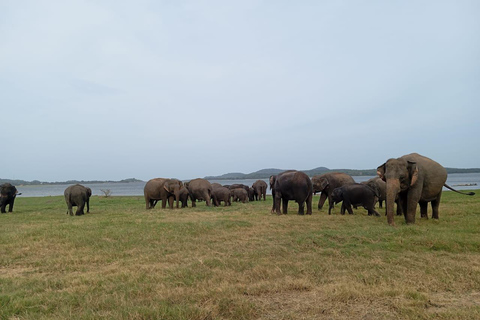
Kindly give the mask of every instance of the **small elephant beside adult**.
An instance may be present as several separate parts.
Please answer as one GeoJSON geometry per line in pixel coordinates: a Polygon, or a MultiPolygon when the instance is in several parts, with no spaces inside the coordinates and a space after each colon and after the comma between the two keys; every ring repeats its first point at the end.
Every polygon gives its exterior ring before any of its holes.
{"type": "Polygon", "coordinates": [[[162,201],[162,208],[166,208],[167,200],[169,203],[169,208],[173,210],[173,203],[176,199],[176,208],[179,208],[180,195],[180,191],[183,187],[183,183],[177,179],[155,178],[147,182],[144,188],[144,196],[146,204],[146,209],[151,209],[155,207],[156,203],[160,200],[162,201]]]}
{"type": "Polygon", "coordinates": [[[263,196],[263,200],[266,201],[266,194],[267,188],[268,186],[266,182],[262,180],[256,180],[252,185],[252,186],[254,193],[255,200],[261,200],[263,196]]]}
{"type": "Polygon", "coordinates": [[[345,173],[337,172],[329,172],[324,174],[318,175],[312,177],[313,192],[321,192],[320,198],[318,204],[318,209],[321,210],[327,198],[328,198],[329,202],[329,209],[328,213],[330,214],[334,206],[334,202],[332,199],[331,195],[334,189],[341,187],[345,185],[351,184],[355,183],[354,179],[349,175],[345,173]]]}
{"type": "Polygon", "coordinates": [[[340,214],[345,214],[345,209],[350,213],[348,214],[353,214],[352,206],[362,206],[368,211],[368,215],[381,216],[374,208],[376,200],[379,196],[379,191],[377,187],[359,183],[353,183],[355,184],[350,184],[334,189],[331,195],[333,201],[336,203],[342,202],[340,214]]]}
{"type": "Polygon", "coordinates": [[[188,190],[192,203],[192,207],[196,207],[196,200],[204,200],[207,206],[210,206],[211,202],[212,189],[213,189],[211,184],[208,180],[200,178],[196,178],[184,184],[188,190]]]}
{"type": "Polygon", "coordinates": [[[15,186],[9,183],[5,183],[1,185],[0,186],[0,209],[1,213],[6,213],[6,206],[8,205],[9,207],[8,212],[12,212],[13,210],[15,200],[16,196],[22,194],[20,193],[19,193],[15,186]]]}
{"type": "Polygon", "coordinates": [[[247,191],[243,188],[234,188],[229,190],[232,198],[232,202],[236,202],[239,201],[243,203],[245,203],[249,202],[249,195],[247,191]]]}
{"type": "Polygon", "coordinates": [[[293,170],[289,170],[276,175],[272,175],[269,180],[272,193],[273,200],[272,213],[281,214],[280,207],[280,202],[282,202],[282,208],[283,214],[287,214],[288,204],[288,200],[294,200],[299,204],[298,214],[303,216],[305,203],[307,206],[307,210],[306,214],[311,215],[312,213],[312,205],[313,191],[312,182],[308,176],[304,172],[293,170]]]}
{"type": "Polygon", "coordinates": [[[211,195],[213,202],[214,206],[219,206],[222,201],[224,202],[224,206],[230,206],[231,204],[231,196],[230,189],[226,188],[219,184],[213,183],[212,184],[212,191],[211,195]]]}
{"type": "Polygon", "coordinates": [[[67,206],[67,212],[71,217],[73,214],[73,206],[76,206],[77,208],[75,215],[79,216],[84,214],[84,210],[85,204],[87,207],[87,213],[89,213],[89,200],[92,194],[92,192],[90,188],[84,186],[79,184],[75,184],[70,186],[65,189],[64,194],[65,199],[67,206]]]}
{"type": "Polygon", "coordinates": [[[466,193],[458,191],[452,188],[445,183],[447,179],[447,172],[445,168],[433,160],[417,153],[412,153],[398,158],[391,158],[377,168],[377,173],[380,178],[386,182],[386,206],[387,220],[390,225],[394,225],[394,220],[393,215],[395,198],[398,196],[398,204],[401,208],[407,224],[415,223],[415,214],[418,203],[420,206],[421,217],[427,218],[427,209],[428,203],[431,203],[432,209],[432,218],[439,219],[439,206],[443,187],[464,195],[475,195],[473,192],[466,193]]]}

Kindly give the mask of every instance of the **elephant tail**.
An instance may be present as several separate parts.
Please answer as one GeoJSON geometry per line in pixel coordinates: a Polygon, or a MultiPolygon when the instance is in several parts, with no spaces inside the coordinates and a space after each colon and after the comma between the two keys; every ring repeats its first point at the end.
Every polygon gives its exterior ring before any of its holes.
{"type": "Polygon", "coordinates": [[[466,193],[464,192],[458,191],[449,186],[450,185],[444,184],[445,187],[453,191],[461,194],[466,195],[472,196],[476,194],[474,192],[470,192],[466,193]]]}

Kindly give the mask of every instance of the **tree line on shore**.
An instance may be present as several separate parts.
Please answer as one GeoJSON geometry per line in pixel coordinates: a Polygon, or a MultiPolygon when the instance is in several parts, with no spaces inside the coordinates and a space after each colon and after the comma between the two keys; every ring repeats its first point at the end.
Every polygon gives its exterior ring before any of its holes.
{"type": "MultiPolygon", "coordinates": [[[[59,182],[48,182],[36,180],[30,181],[15,179],[8,179],[0,178],[0,184],[7,183],[14,185],[43,185],[78,184],[109,183],[119,183],[142,182],[144,181],[134,178],[130,178],[117,181],[113,181],[109,180],[105,181],[95,180],[88,181],[82,180],[71,180],[59,182]]],[[[270,169],[264,169],[247,174],[241,173],[229,173],[218,176],[207,176],[203,179],[212,180],[231,180],[254,179],[268,179],[271,175],[275,175],[285,171],[284,169],[276,169],[272,168],[270,169]]],[[[315,175],[323,174],[329,172],[340,172],[345,173],[351,176],[376,176],[376,169],[329,169],[325,167],[320,167],[309,170],[301,170],[311,177],[315,175]]],[[[450,168],[446,167],[446,169],[448,174],[461,173],[480,173],[480,168],[450,168]]]]}

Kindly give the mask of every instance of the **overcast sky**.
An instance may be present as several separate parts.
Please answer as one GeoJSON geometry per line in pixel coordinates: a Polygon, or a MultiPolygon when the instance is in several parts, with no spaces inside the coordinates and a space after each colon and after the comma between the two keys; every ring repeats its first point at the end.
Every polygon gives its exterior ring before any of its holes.
{"type": "Polygon", "coordinates": [[[156,177],[194,178],[233,172],[249,173],[263,168],[310,169],[317,167],[367,169],[375,168],[390,158],[414,152],[427,156],[447,167],[480,167],[480,1],[317,1],[244,0],[238,1],[119,1],[42,1],[2,0],[0,4],[0,115],[1,140],[0,178],[49,181],[80,180],[117,180],[133,177],[145,180],[156,177]]]}

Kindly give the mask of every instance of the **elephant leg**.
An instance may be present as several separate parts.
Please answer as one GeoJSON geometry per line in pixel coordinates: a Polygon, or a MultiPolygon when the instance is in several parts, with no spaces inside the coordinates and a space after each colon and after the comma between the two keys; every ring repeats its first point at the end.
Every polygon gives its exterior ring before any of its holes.
{"type": "Polygon", "coordinates": [[[84,213],[84,205],[85,205],[83,202],[81,205],[80,203],[77,207],[76,214],[77,216],[85,214],[84,213]]]}
{"type": "Polygon", "coordinates": [[[347,199],[344,199],[343,202],[344,205],[346,210],[348,211],[348,213],[352,215],[353,213],[351,202],[347,199]]]}
{"type": "Polygon", "coordinates": [[[282,199],[282,210],[283,214],[287,214],[288,212],[288,201],[290,201],[286,199],[282,199]]]}
{"type": "Polygon", "coordinates": [[[91,212],[89,210],[89,200],[88,198],[86,202],[87,208],[87,213],[91,212]]]}
{"type": "Polygon", "coordinates": [[[298,210],[298,214],[300,215],[304,215],[304,209],[305,203],[303,202],[299,202],[298,205],[299,206],[298,210]]]}
{"type": "Polygon", "coordinates": [[[196,199],[194,198],[192,198],[192,207],[196,207],[196,199]]]}
{"type": "Polygon", "coordinates": [[[422,202],[419,202],[421,217],[422,218],[428,219],[427,210],[428,206],[428,202],[420,201],[422,202]]]}
{"type": "Polygon", "coordinates": [[[340,212],[342,216],[343,215],[345,214],[345,206],[343,202],[342,203],[340,212]]]}
{"type": "Polygon", "coordinates": [[[441,196],[441,193],[440,192],[436,199],[435,198],[432,202],[431,200],[432,212],[432,219],[439,219],[439,208],[441,196]]]}
{"type": "MultiPolygon", "coordinates": [[[[318,209],[321,210],[327,198],[327,194],[325,192],[321,192],[320,198],[318,204],[318,209]]],[[[329,203],[331,203],[330,201],[329,203]]]]}
{"type": "Polygon", "coordinates": [[[379,200],[379,208],[383,208],[383,200],[379,200]]]}
{"type": "Polygon", "coordinates": [[[70,214],[68,215],[73,216],[73,207],[71,203],[67,203],[67,214],[70,214]]]}
{"type": "Polygon", "coordinates": [[[162,203],[162,209],[165,209],[166,208],[167,200],[168,200],[167,197],[165,197],[161,199],[162,203]]]}
{"type": "Polygon", "coordinates": [[[368,206],[370,207],[367,207],[368,214],[371,215],[380,216],[380,214],[375,210],[373,206],[368,206]]]}
{"type": "Polygon", "coordinates": [[[407,197],[407,200],[404,206],[406,207],[405,215],[407,224],[411,224],[415,223],[415,217],[417,205],[419,201],[419,197],[413,196],[409,196],[411,197],[407,197]]]}
{"type": "Polygon", "coordinates": [[[210,196],[209,194],[208,196],[208,192],[204,197],[205,197],[206,205],[206,206],[210,206],[211,205],[210,196]]]}
{"type": "Polygon", "coordinates": [[[329,203],[329,207],[328,214],[330,215],[332,210],[334,207],[334,202],[332,201],[330,202],[329,203]]]}
{"type": "Polygon", "coordinates": [[[175,197],[172,196],[168,197],[169,208],[172,209],[173,209],[174,203],[174,198],[175,197]]]}
{"type": "Polygon", "coordinates": [[[307,215],[311,215],[312,213],[312,202],[313,196],[311,193],[307,198],[306,203],[307,207],[307,211],[306,213],[307,215]]]}
{"type": "Polygon", "coordinates": [[[281,213],[280,208],[281,198],[281,194],[277,193],[276,192],[274,199],[274,206],[273,204],[274,209],[273,209],[277,215],[280,215],[281,213]]]}
{"type": "Polygon", "coordinates": [[[0,208],[1,213],[6,213],[6,204],[2,204],[1,209],[0,208]]]}

